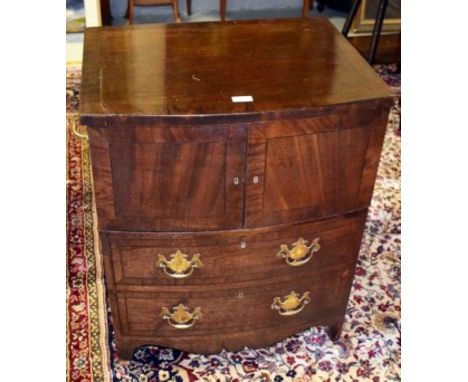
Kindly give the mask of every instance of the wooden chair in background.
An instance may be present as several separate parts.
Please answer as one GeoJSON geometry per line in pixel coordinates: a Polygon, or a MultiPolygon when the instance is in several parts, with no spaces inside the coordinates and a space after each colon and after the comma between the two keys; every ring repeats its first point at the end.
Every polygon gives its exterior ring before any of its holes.
{"type": "MultiPolygon", "coordinates": [[[[129,0],[128,15],[130,25],[134,23],[134,6],[151,6],[168,5],[172,6],[174,14],[174,22],[181,22],[180,17],[178,5],[178,0],[129,0]]],[[[303,17],[309,17],[310,9],[313,4],[313,0],[303,0],[303,17]]],[[[225,21],[226,16],[227,0],[220,0],[220,12],[221,20],[225,21]]],[[[187,11],[188,15],[192,15],[192,0],[186,0],[187,11]]]]}
{"type": "MultiPolygon", "coordinates": [[[[173,10],[173,16],[175,22],[181,22],[180,17],[178,5],[178,0],[129,0],[128,15],[129,23],[132,24],[134,23],[134,6],[157,6],[168,5],[172,6],[173,10]]],[[[187,5],[188,7],[189,0],[187,0],[187,5]]]]}
{"type": "MultiPolygon", "coordinates": [[[[303,17],[308,17],[310,12],[311,5],[313,4],[313,0],[304,0],[303,5],[303,17]]],[[[227,0],[220,0],[220,11],[221,21],[225,21],[226,16],[227,0]]],[[[192,15],[191,8],[191,0],[187,0],[187,11],[188,15],[192,15]]]]}

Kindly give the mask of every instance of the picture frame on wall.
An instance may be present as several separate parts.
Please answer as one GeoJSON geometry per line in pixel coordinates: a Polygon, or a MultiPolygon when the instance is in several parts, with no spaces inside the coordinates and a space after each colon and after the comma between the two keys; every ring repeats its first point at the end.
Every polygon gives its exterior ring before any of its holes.
{"type": "Polygon", "coordinates": [[[82,33],[86,27],[85,6],[84,0],[66,0],[66,33],[82,33]]]}
{"type": "MultiPolygon", "coordinates": [[[[379,4],[379,0],[362,0],[356,16],[352,25],[351,32],[357,34],[365,34],[372,33],[379,4]]],[[[393,33],[400,33],[401,29],[401,0],[389,0],[383,23],[382,32],[384,33],[388,32],[393,33]]]]}
{"type": "Polygon", "coordinates": [[[86,27],[94,27],[102,25],[100,4],[100,0],[67,0],[66,5],[66,36],[67,58],[67,65],[77,64],[81,62],[83,51],[83,43],[84,31],[86,27]]]}
{"type": "Polygon", "coordinates": [[[67,21],[66,26],[66,30],[67,34],[76,33],[82,33],[86,27],[98,26],[102,26],[100,0],[66,0],[66,16],[67,21]]]}

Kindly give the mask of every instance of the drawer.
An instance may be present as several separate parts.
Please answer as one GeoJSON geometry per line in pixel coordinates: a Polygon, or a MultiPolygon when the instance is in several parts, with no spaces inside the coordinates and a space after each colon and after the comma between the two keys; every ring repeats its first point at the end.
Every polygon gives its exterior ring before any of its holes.
{"type": "Polygon", "coordinates": [[[277,277],[261,283],[240,283],[201,287],[180,286],[168,288],[157,286],[143,292],[134,287],[128,287],[112,293],[120,318],[117,325],[119,336],[127,341],[132,341],[133,346],[140,344],[156,344],[191,351],[191,350],[211,352],[223,349],[236,350],[246,346],[258,347],[268,345],[314,325],[326,325],[336,317],[342,317],[345,309],[354,269],[354,264],[338,264],[322,272],[318,270],[310,272],[309,277],[297,278],[291,275],[277,277]],[[297,294],[297,300],[291,294],[294,290],[297,294]],[[266,336],[258,336],[258,332],[264,332],[266,336]]]}
{"type": "Polygon", "coordinates": [[[304,272],[316,269],[323,269],[341,263],[355,262],[359,248],[366,211],[348,216],[301,224],[225,232],[181,233],[149,233],[101,232],[106,270],[110,289],[118,285],[207,285],[256,280],[266,280],[283,275],[294,275],[298,277],[304,272]]]}

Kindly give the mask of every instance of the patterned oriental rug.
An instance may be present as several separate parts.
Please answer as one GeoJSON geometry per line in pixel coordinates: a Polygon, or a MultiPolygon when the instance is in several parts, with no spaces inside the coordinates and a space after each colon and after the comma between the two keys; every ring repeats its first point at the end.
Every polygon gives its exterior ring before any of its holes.
{"type": "Polygon", "coordinates": [[[254,350],[248,349],[235,353],[228,352],[207,356],[188,353],[166,348],[148,347],[137,349],[131,362],[121,361],[115,350],[111,313],[106,302],[102,265],[97,240],[92,192],[89,152],[87,141],[76,137],[71,131],[71,124],[76,121],[79,101],[80,68],[67,68],[67,329],[67,379],[74,382],[129,381],[141,382],[200,381],[238,382],[243,381],[341,381],[345,382],[366,381],[400,381],[400,351],[401,347],[400,320],[400,134],[399,126],[400,113],[398,100],[400,96],[400,76],[395,65],[375,67],[395,95],[395,104],[391,112],[375,189],[356,270],[354,282],[341,339],[334,343],[328,339],[323,327],[315,327],[267,348],[254,350]]]}

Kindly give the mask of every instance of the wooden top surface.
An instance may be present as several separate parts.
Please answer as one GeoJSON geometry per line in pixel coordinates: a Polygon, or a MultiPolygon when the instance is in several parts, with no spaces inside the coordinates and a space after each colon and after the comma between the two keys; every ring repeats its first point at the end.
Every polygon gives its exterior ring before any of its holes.
{"type": "Polygon", "coordinates": [[[164,24],[90,28],[86,29],[80,107],[81,118],[84,123],[91,124],[118,119],[120,122],[147,121],[187,118],[195,119],[239,115],[259,116],[281,112],[297,112],[334,105],[390,97],[388,88],[375,72],[339,32],[324,18],[305,19],[255,20],[244,21],[164,24]],[[231,96],[252,96],[253,102],[232,103],[231,96]]]}

